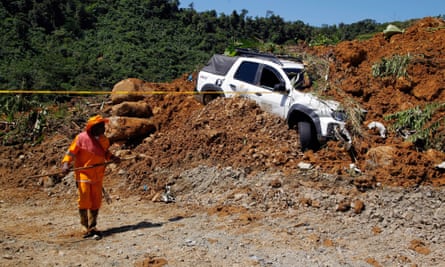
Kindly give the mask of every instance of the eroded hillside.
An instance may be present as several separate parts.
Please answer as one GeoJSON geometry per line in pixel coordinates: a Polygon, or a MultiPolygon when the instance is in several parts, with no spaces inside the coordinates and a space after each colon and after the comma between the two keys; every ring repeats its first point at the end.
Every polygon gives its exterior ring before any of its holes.
{"type": "MultiPolygon", "coordinates": [[[[404,31],[386,40],[381,33],[366,41],[345,42],[332,47],[295,48],[328,69],[328,80],[305,89],[342,102],[346,107],[358,107],[367,111],[366,116],[357,124],[352,124],[354,149],[352,154],[336,142],[330,142],[318,151],[300,152],[296,131],[288,129],[284,121],[263,111],[254,103],[242,98],[227,99],[219,98],[204,107],[193,93],[195,84],[185,75],[169,83],[153,83],[136,79],[127,79],[117,83],[111,95],[92,97],[73,97],[70,103],[57,103],[47,112],[66,112],[62,118],[44,121],[42,140],[32,135],[36,123],[30,123],[22,134],[8,135],[10,145],[0,149],[0,208],[3,215],[0,248],[2,266],[98,266],[318,266],[443,266],[444,219],[443,190],[445,171],[436,166],[444,161],[445,111],[445,21],[426,17],[404,31]],[[60,171],[60,162],[72,138],[82,130],[88,117],[98,113],[112,118],[106,133],[113,140],[112,151],[124,159],[121,164],[109,164],[104,184],[114,203],[102,207],[99,226],[105,232],[103,241],[83,240],[80,235],[76,206],[76,192],[73,176],[45,175],[60,171]],[[437,102],[439,106],[427,123],[439,125],[430,137],[436,141],[434,148],[422,149],[418,144],[407,141],[403,131],[392,131],[386,116],[437,102]],[[373,66],[395,55],[410,56],[405,75],[400,78],[373,76],[373,66]],[[367,128],[370,122],[380,122],[389,130],[384,138],[376,129],[367,128]],[[35,144],[19,142],[24,135],[34,140],[35,144]],[[163,201],[164,196],[176,196],[176,201],[163,201]],[[119,94],[115,91],[138,91],[131,95],[119,94]],[[165,185],[170,185],[172,195],[165,194],[165,185]]],[[[4,124],[1,129],[5,134],[13,130],[14,124],[4,124]]],[[[308,69],[317,69],[308,61],[308,69]]]]}

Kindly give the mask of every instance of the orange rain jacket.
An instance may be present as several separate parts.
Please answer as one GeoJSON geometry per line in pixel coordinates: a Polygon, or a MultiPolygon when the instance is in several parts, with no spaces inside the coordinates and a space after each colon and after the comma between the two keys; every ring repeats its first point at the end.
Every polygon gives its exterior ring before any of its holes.
{"type": "Polygon", "coordinates": [[[111,159],[111,154],[109,150],[110,144],[108,139],[104,134],[96,138],[89,133],[92,126],[100,122],[109,122],[98,115],[89,119],[85,131],[79,134],[75,137],[62,161],[62,163],[74,161],[74,168],[88,167],[93,165],[104,164],[96,167],[75,171],[75,178],[78,185],[79,194],[78,203],[79,209],[88,209],[95,210],[100,209],[102,197],[102,187],[105,170],[105,162],[111,159]]]}

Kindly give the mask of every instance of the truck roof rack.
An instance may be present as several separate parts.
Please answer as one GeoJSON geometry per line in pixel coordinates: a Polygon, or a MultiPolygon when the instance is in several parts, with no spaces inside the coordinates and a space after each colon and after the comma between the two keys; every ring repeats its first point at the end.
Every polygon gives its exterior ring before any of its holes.
{"type": "Polygon", "coordinates": [[[285,59],[293,61],[300,63],[303,63],[303,61],[300,57],[296,57],[288,55],[276,55],[277,58],[281,59],[285,59]]]}
{"type": "Polygon", "coordinates": [[[269,60],[277,64],[282,65],[283,65],[280,59],[285,59],[295,61],[299,63],[303,63],[302,62],[301,58],[294,57],[289,55],[276,55],[268,53],[261,52],[257,50],[244,48],[236,48],[236,51],[238,56],[254,57],[265,58],[263,59],[269,60]]]}
{"type": "Polygon", "coordinates": [[[257,50],[242,48],[236,48],[236,51],[238,56],[255,57],[263,58],[271,61],[277,64],[282,65],[282,64],[279,59],[275,55],[267,53],[264,53],[260,52],[257,50]]]}

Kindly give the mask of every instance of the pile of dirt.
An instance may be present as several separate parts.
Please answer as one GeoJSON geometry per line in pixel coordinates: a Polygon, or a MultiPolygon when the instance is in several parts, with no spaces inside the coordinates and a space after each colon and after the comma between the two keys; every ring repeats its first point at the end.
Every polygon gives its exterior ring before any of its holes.
{"type": "MultiPolygon", "coordinates": [[[[143,161],[129,166],[129,179],[136,187],[150,182],[150,175],[141,175],[157,168],[176,168],[180,170],[204,164],[215,166],[230,166],[251,171],[280,170],[290,173],[296,170],[299,162],[306,162],[323,172],[341,175],[353,175],[359,181],[372,187],[378,184],[401,186],[416,186],[422,184],[443,185],[445,181],[445,173],[434,166],[445,160],[445,154],[438,150],[419,151],[415,144],[408,142],[396,132],[390,132],[383,138],[374,129],[370,130],[366,126],[373,121],[380,122],[388,127],[390,123],[383,118],[387,115],[432,102],[445,103],[444,79],[444,45],[445,37],[444,20],[425,18],[406,30],[403,34],[395,35],[388,39],[382,33],[367,41],[344,42],[334,47],[324,47],[309,51],[322,58],[328,58],[330,65],[329,86],[323,93],[343,103],[347,99],[354,102],[367,111],[367,115],[361,126],[360,135],[354,135],[355,153],[351,155],[335,142],[330,142],[318,152],[300,153],[296,133],[289,130],[282,120],[259,109],[255,104],[244,99],[218,99],[206,106],[200,106],[191,95],[174,93],[193,91],[193,85],[184,77],[175,81],[171,84],[152,84],[152,91],[173,92],[169,95],[151,96],[146,99],[157,111],[155,115],[160,130],[148,138],[134,150],[138,153],[148,153],[151,157],[150,170],[147,170],[147,163],[143,161]],[[410,55],[411,59],[405,78],[384,78],[372,76],[372,66],[385,58],[389,58],[395,55],[410,55]],[[358,173],[350,169],[351,162],[359,169],[358,173]]],[[[442,107],[431,121],[439,121],[445,116],[445,111],[442,107]]],[[[443,120],[435,138],[445,137],[445,128],[443,120]]]]}
{"type": "MultiPolygon", "coordinates": [[[[382,123],[388,127],[390,122],[385,120],[386,116],[434,102],[443,104],[445,100],[444,73],[445,62],[444,58],[445,24],[443,20],[435,18],[424,18],[405,30],[403,34],[396,34],[387,39],[383,33],[376,34],[371,40],[343,42],[334,47],[317,47],[311,51],[330,62],[329,89],[324,92],[340,101],[347,98],[349,102],[356,102],[368,112],[362,126],[364,130],[369,122],[376,121],[382,123]],[[407,69],[407,75],[398,78],[392,77],[373,77],[372,72],[373,66],[395,56],[409,56],[410,60],[407,69]]],[[[357,164],[369,175],[373,176],[378,181],[386,184],[410,186],[422,183],[440,185],[444,184],[444,173],[433,167],[444,160],[443,147],[439,151],[433,150],[419,152],[415,145],[407,142],[398,134],[393,132],[385,139],[377,138],[375,131],[363,131],[361,136],[355,137],[358,160],[357,164]],[[376,153],[376,149],[387,151],[382,153],[388,157],[385,165],[377,164],[369,164],[370,158],[376,153]]],[[[441,140],[445,137],[445,129],[443,119],[445,111],[442,107],[430,121],[440,123],[440,128],[434,133],[434,138],[441,140]]]]}

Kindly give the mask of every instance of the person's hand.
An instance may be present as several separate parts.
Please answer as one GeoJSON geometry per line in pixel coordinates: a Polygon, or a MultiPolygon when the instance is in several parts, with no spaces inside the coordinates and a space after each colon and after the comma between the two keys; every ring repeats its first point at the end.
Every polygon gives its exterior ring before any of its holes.
{"type": "Polygon", "coordinates": [[[62,167],[62,171],[64,175],[67,175],[70,171],[70,167],[68,163],[69,162],[64,162],[63,166],[62,167]]]}

